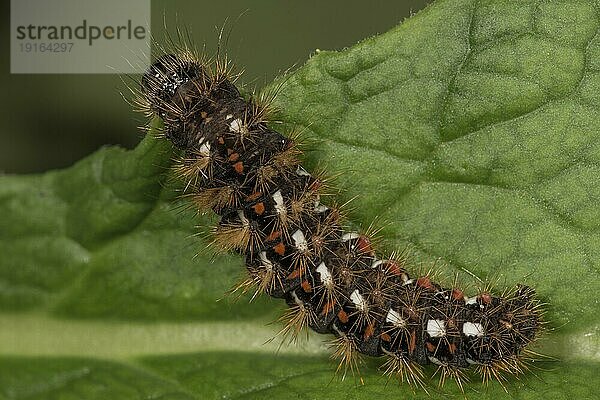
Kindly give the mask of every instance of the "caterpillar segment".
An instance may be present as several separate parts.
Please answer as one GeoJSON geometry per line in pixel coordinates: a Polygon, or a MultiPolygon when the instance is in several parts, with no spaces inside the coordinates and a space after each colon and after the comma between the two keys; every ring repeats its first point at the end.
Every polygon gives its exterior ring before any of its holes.
{"type": "Polygon", "coordinates": [[[268,110],[257,101],[242,96],[229,76],[227,63],[217,63],[216,69],[186,51],[181,55],[168,54],[158,58],[142,78],[143,102],[148,113],[160,117],[164,123],[163,136],[184,152],[173,170],[183,181],[185,193],[199,210],[211,210],[222,217],[214,230],[214,243],[223,249],[237,252],[245,256],[248,278],[239,286],[246,289],[254,286],[255,296],[262,293],[285,300],[290,307],[281,320],[284,324],[281,333],[295,339],[304,328],[335,336],[333,356],[340,362],[338,370],[357,372],[360,356],[384,357],[384,374],[415,386],[424,386],[423,365],[436,364],[440,385],[452,378],[462,390],[466,370],[473,366],[486,382],[491,379],[503,381],[506,375],[517,375],[526,368],[527,347],[538,335],[542,323],[539,303],[532,288],[522,285],[497,297],[486,290],[470,298],[457,287],[447,288],[435,282],[430,275],[412,277],[402,257],[381,258],[376,254],[370,235],[347,231],[339,209],[321,203],[323,179],[308,172],[300,165],[302,152],[294,139],[285,136],[267,126],[268,110]]]}

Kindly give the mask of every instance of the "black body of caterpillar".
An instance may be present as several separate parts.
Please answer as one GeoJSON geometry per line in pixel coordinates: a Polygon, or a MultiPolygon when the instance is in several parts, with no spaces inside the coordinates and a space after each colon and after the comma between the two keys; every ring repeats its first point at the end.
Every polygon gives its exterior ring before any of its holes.
{"type": "Polygon", "coordinates": [[[386,372],[410,383],[422,384],[421,365],[432,363],[439,365],[441,383],[448,377],[456,378],[462,390],[463,369],[475,365],[485,380],[522,372],[527,346],[540,333],[541,313],[533,289],[523,285],[498,297],[484,291],[473,297],[467,297],[459,288],[445,288],[435,283],[427,276],[411,278],[402,259],[378,259],[368,235],[344,231],[339,210],[321,204],[319,195],[322,182],[301,168],[299,157],[301,153],[294,141],[269,128],[265,122],[265,108],[256,100],[243,98],[229,77],[227,63],[217,63],[216,70],[184,50],[180,55],[163,55],[147,71],[142,80],[143,102],[150,114],[158,115],[164,122],[164,136],[185,152],[175,168],[179,177],[185,180],[187,193],[200,209],[211,209],[222,217],[214,232],[216,244],[245,255],[248,279],[243,285],[285,300],[290,307],[284,319],[288,322],[282,332],[297,335],[301,328],[308,326],[317,332],[334,334],[340,366],[355,368],[357,353],[387,357],[386,372]]]}

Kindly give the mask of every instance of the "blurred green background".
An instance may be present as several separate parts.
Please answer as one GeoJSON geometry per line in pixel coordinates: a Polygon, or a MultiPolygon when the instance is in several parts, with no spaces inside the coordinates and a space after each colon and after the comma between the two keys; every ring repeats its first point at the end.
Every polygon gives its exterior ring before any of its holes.
{"type": "MultiPolygon", "coordinates": [[[[302,65],[316,49],[338,50],[351,45],[364,38],[386,31],[426,5],[430,1],[420,0],[390,1],[339,0],[319,1],[234,0],[212,1],[154,0],[152,4],[152,34],[160,41],[165,35],[164,20],[169,31],[174,32],[176,25],[190,27],[193,39],[198,47],[205,45],[210,55],[216,47],[219,28],[226,22],[226,29],[232,28],[227,48],[229,54],[237,66],[244,69],[243,83],[260,88],[289,67],[302,65]]],[[[144,124],[144,117],[133,112],[119,92],[127,90],[121,75],[61,75],[57,74],[31,75],[10,74],[9,44],[10,14],[10,0],[1,0],[3,20],[1,26],[3,56],[0,61],[2,95],[0,99],[0,108],[3,122],[0,128],[0,173],[30,173],[65,167],[106,144],[118,144],[131,148],[141,139],[142,133],[137,127],[144,124]]]]}

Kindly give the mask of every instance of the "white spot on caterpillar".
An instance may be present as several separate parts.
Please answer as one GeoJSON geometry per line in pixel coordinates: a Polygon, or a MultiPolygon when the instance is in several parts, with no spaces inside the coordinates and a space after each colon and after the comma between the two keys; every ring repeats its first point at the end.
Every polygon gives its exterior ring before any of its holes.
{"type": "Polygon", "coordinates": [[[308,244],[302,231],[300,230],[296,230],[292,236],[292,238],[298,251],[304,253],[308,251],[308,244]]]}
{"type": "Polygon", "coordinates": [[[298,166],[296,172],[297,175],[300,176],[310,176],[310,172],[309,174],[305,169],[300,166],[298,166]]]}
{"type": "Polygon", "coordinates": [[[476,304],[477,302],[477,297],[475,296],[471,297],[465,297],[465,304],[467,305],[476,304]]]}
{"type": "Polygon", "coordinates": [[[268,271],[272,271],[273,269],[273,265],[271,261],[267,258],[266,252],[262,251],[261,253],[260,251],[259,257],[263,265],[268,271]]]}
{"type": "Polygon", "coordinates": [[[368,309],[368,305],[366,301],[359,292],[357,288],[351,293],[350,298],[351,300],[359,311],[364,312],[368,309]]]}
{"type": "Polygon", "coordinates": [[[399,313],[394,310],[390,308],[386,317],[386,322],[390,323],[396,327],[405,327],[406,325],[406,321],[402,318],[401,317],[399,313]]]}
{"type": "Polygon", "coordinates": [[[228,120],[234,117],[233,116],[232,114],[227,114],[225,118],[225,120],[228,120]]]}
{"type": "Polygon", "coordinates": [[[317,194],[316,199],[314,202],[314,211],[318,213],[321,213],[326,211],[330,208],[328,207],[320,204],[320,196],[318,195],[317,194]]]}
{"type": "Polygon", "coordinates": [[[278,214],[285,214],[286,210],[282,194],[280,190],[277,190],[272,196],[272,197],[275,202],[275,209],[278,214]]]}
{"type": "Polygon", "coordinates": [[[439,291],[434,294],[436,296],[441,296],[444,300],[448,301],[450,298],[448,292],[444,291],[439,291]]]}
{"type": "Polygon", "coordinates": [[[374,269],[375,269],[385,261],[382,260],[376,260],[372,263],[371,268],[374,269]]]}
{"type": "Polygon", "coordinates": [[[211,147],[209,142],[208,141],[204,141],[200,147],[199,150],[199,154],[204,157],[208,157],[210,155],[210,151],[211,147]]]}
{"type": "Polygon", "coordinates": [[[248,130],[241,119],[238,118],[233,120],[230,124],[230,130],[231,132],[240,133],[245,134],[243,133],[248,133],[248,130]]]}
{"type": "Polygon", "coordinates": [[[319,205],[318,201],[315,206],[314,211],[318,213],[322,213],[328,210],[330,208],[324,205],[319,205]]]}
{"type": "Polygon", "coordinates": [[[480,337],[484,336],[484,329],[482,325],[483,324],[470,322],[464,322],[462,330],[465,336],[473,336],[480,337]]]}
{"type": "Polygon", "coordinates": [[[350,233],[346,233],[342,236],[341,240],[344,242],[346,242],[350,240],[357,239],[360,237],[360,234],[356,232],[352,232],[350,233]]]}
{"type": "Polygon", "coordinates": [[[324,205],[321,205],[319,200],[315,200],[314,203],[314,211],[318,213],[321,213],[326,211],[330,208],[324,205]]]}
{"type": "Polygon", "coordinates": [[[430,337],[442,337],[446,335],[445,325],[445,321],[441,320],[431,320],[433,319],[427,321],[427,332],[430,337]]]}
{"type": "Polygon", "coordinates": [[[247,218],[245,217],[244,212],[243,210],[238,210],[238,216],[240,219],[240,220],[244,226],[249,226],[249,222],[247,218]]]}
{"type": "Polygon", "coordinates": [[[317,268],[316,269],[320,276],[321,281],[322,281],[325,287],[330,288],[333,286],[334,282],[331,274],[324,262],[321,262],[317,268]]]}
{"type": "Polygon", "coordinates": [[[428,356],[429,360],[433,363],[437,365],[443,365],[441,366],[445,365],[445,364],[441,362],[438,358],[432,356],[428,356]]]}
{"type": "Polygon", "coordinates": [[[303,301],[297,296],[295,291],[293,291],[292,290],[291,295],[295,303],[299,306],[303,307],[304,305],[303,301]]]}

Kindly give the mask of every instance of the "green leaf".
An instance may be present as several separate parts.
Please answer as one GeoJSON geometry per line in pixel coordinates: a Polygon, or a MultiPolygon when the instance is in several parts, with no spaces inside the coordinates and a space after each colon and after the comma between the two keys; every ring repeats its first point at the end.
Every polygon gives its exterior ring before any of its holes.
{"type": "Polygon", "coordinates": [[[583,332],[598,328],[597,303],[600,244],[600,151],[600,95],[600,36],[596,36],[599,20],[598,4],[591,2],[548,2],[470,1],[442,1],[387,34],[367,40],[343,53],[321,52],[289,78],[278,100],[283,122],[297,124],[322,142],[312,161],[341,176],[340,186],[347,189],[346,198],[355,197],[353,218],[366,224],[377,217],[387,222],[383,235],[401,247],[407,245],[417,250],[424,259],[444,259],[445,267],[495,281],[500,287],[524,281],[533,285],[550,305],[548,319],[562,331],[583,332]]]}
{"type": "MultiPolygon", "coordinates": [[[[277,100],[284,127],[300,126],[320,143],[307,157],[307,165],[322,165],[333,174],[340,172],[341,201],[354,197],[352,220],[367,226],[376,217],[385,222],[386,249],[411,247],[416,264],[441,259],[444,271],[459,273],[464,282],[476,283],[476,278],[491,280],[499,289],[520,282],[530,283],[548,305],[549,330],[539,343],[542,350],[557,357],[559,361],[536,363],[536,371],[506,383],[508,394],[497,383],[483,389],[476,381],[465,388],[471,398],[569,399],[594,397],[600,366],[600,322],[598,316],[600,229],[600,147],[597,140],[600,132],[600,3],[589,1],[489,1],[445,0],[437,2],[393,30],[341,52],[319,52],[304,66],[286,78],[277,100]]],[[[432,381],[429,394],[385,381],[372,359],[363,367],[364,387],[350,377],[331,381],[334,368],[317,334],[299,347],[265,343],[277,330],[277,325],[265,325],[285,306],[278,301],[260,298],[255,302],[220,300],[243,272],[242,259],[231,255],[213,256],[205,250],[207,239],[193,235],[215,221],[209,216],[197,218],[171,188],[168,169],[173,154],[169,144],[147,137],[133,152],[106,147],[70,168],[37,176],[0,176],[0,399],[73,399],[360,398],[463,398],[452,384],[439,391],[432,381]]]]}

